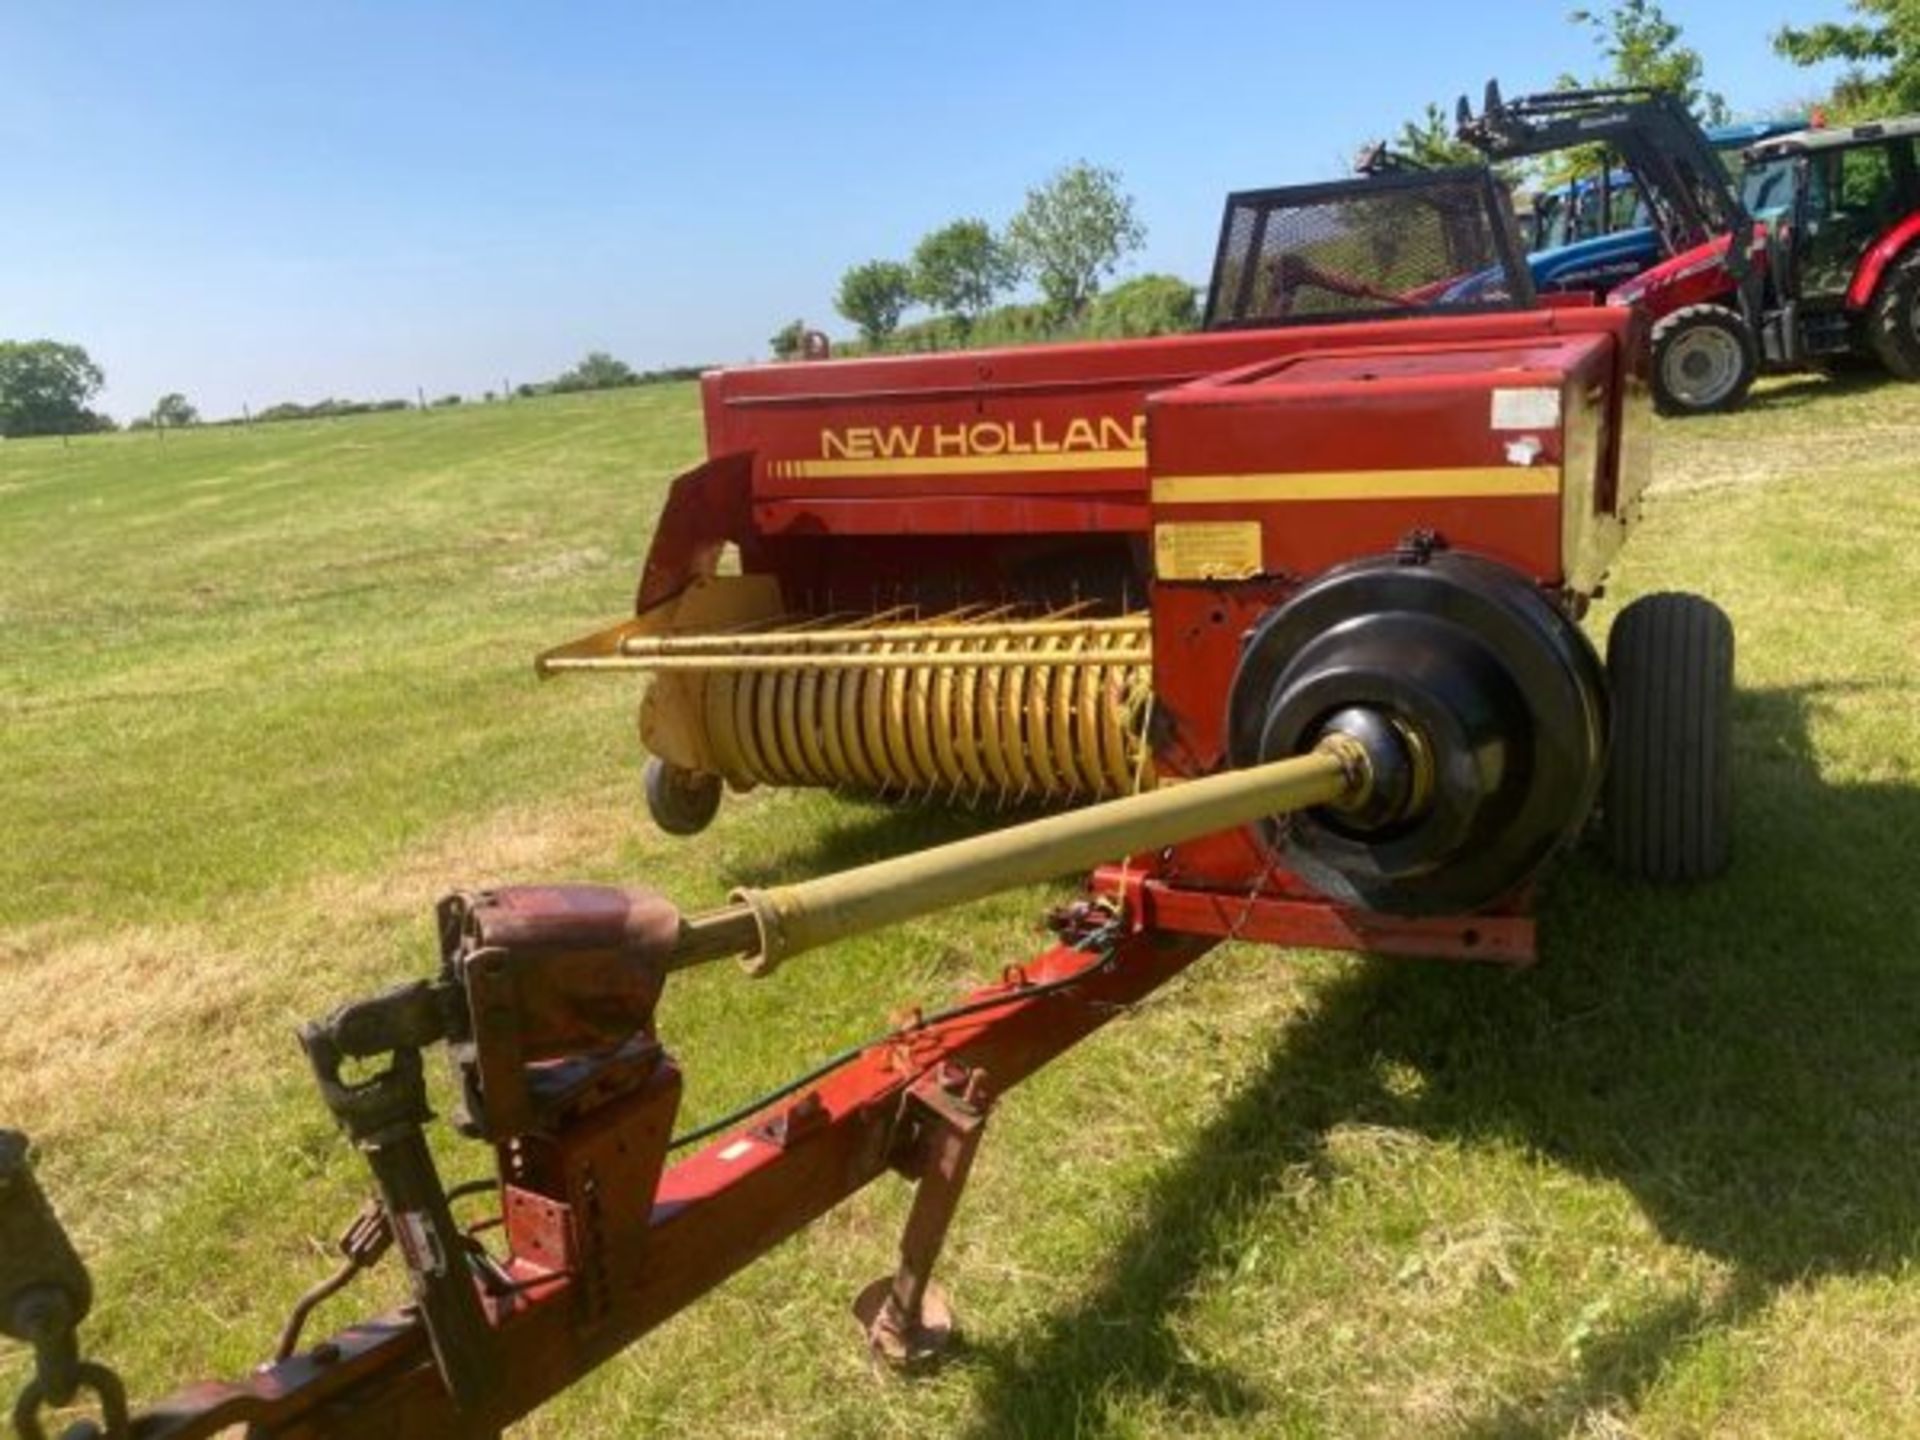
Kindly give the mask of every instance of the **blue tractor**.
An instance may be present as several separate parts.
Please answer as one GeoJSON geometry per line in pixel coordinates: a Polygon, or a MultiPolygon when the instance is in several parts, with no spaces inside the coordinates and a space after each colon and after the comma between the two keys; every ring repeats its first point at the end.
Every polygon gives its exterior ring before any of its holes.
{"type": "MultiPolygon", "coordinates": [[[[1677,247],[1684,248],[1695,237],[1677,232],[1663,242],[1661,229],[1651,222],[1648,198],[1633,171],[1610,167],[1533,194],[1531,212],[1518,218],[1535,293],[1589,292],[1598,298],[1660,263],[1677,247]]],[[[1760,141],[1802,129],[1804,117],[1721,126],[1706,131],[1706,137],[1737,185],[1742,151],[1760,141]]],[[[1421,168],[1418,163],[1377,143],[1362,151],[1355,169],[1370,174],[1421,168]]],[[[1455,303],[1474,299],[1478,287],[1498,285],[1500,276],[1490,273],[1463,279],[1446,298],[1455,303]]]]}
{"type": "MultiPolygon", "coordinates": [[[[1524,230],[1529,249],[1527,260],[1537,292],[1590,291],[1600,296],[1665,259],[1658,231],[1649,221],[1647,203],[1629,170],[1609,169],[1534,194],[1531,225],[1524,230]]],[[[1715,127],[1705,131],[1710,144],[1719,153],[1737,184],[1743,150],[1764,140],[1805,128],[1805,117],[1715,127]]]]}

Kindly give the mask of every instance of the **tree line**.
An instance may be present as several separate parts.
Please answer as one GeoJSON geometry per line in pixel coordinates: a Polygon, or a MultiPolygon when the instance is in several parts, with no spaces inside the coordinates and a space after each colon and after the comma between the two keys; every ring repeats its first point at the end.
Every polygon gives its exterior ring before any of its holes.
{"type": "MultiPolygon", "coordinates": [[[[119,430],[115,419],[89,406],[105,384],[105,371],[80,345],[45,340],[0,342],[0,439],[81,435],[119,430]]],[[[126,425],[132,431],[163,431],[209,424],[267,423],[458,406],[466,399],[458,393],[443,394],[429,402],[422,393],[417,402],[396,398],[364,400],[328,398],[308,403],[284,401],[228,419],[206,422],[184,394],[170,391],[126,425]]],[[[639,371],[605,351],[593,351],[572,367],[549,380],[483,392],[482,401],[571,393],[696,379],[708,366],[679,366],[639,371]]]]}
{"type": "MultiPolygon", "coordinates": [[[[856,326],[860,338],[855,350],[936,349],[972,343],[1015,343],[1066,334],[1146,334],[1193,328],[1198,318],[1193,286],[1175,277],[1148,274],[1103,294],[1102,285],[1145,241],[1145,230],[1116,170],[1082,161],[1066,166],[1027,192],[1024,203],[1000,231],[978,216],[960,217],[924,235],[906,260],[876,259],[852,266],[841,277],[834,301],[837,312],[856,326]],[[995,306],[995,302],[1029,280],[1039,293],[1037,303],[995,306]],[[916,306],[929,312],[927,319],[903,327],[902,320],[916,306]]],[[[803,352],[809,330],[798,318],[776,332],[770,343],[776,359],[793,359],[803,352]]]]}

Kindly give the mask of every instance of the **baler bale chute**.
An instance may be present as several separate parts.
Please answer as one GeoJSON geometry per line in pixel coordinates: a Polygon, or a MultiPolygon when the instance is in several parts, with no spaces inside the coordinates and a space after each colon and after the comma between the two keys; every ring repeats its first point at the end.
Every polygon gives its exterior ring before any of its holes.
{"type": "MultiPolygon", "coordinates": [[[[825,785],[922,803],[1020,805],[1059,812],[837,875],[737,890],[726,905],[690,915],[645,888],[522,886],[442,901],[438,973],[346,1006],[301,1032],[325,1102],[370,1165],[378,1202],[347,1231],[339,1285],[396,1239],[416,1304],[303,1349],[298,1309],[274,1360],[234,1384],[188,1389],[134,1423],[141,1440],[187,1440],[242,1423],[255,1435],[492,1436],[889,1169],[916,1184],[896,1272],[865,1290],[855,1308],[874,1354],[906,1364],[938,1351],[952,1319],[930,1278],[995,1099],[1227,940],[1516,962],[1534,957],[1533,882],[1601,808],[1625,866],[1650,878],[1699,879],[1725,863],[1731,634],[1720,612],[1696,597],[1651,596],[1622,612],[1604,665],[1578,623],[1633,521],[1648,467],[1644,328],[1631,311],[1534,303],[1502,191],[1484,170],[1386,176],[1230,196],[1202,335],[716,372],[702,383],[710,458],[673,483],[629,619],[542,655],[541,672],[644,673],[650,802],[664,828],[688,834],[711,820],[723,787],[825,785]],[[1050,916],[1056,943],[947,1006],[913,1016],[728,1115],[675,1136],[681,1078],[655,1027],[669,976],[729,956],[765,977],[794,955],[1012,887],[1093,868],[1086,896],[1050,916]],[[495,1212],[460,1226],[427,1141],[422,1052],[437,1045],[453,1064],[459,1130],[495,1151],[495,1212]]],[[[28,1413],[107,1374],[73,1369],[86,1286],[74,1267],[0,1264],[0,1319],[14,1312],[9,1277],[68,1291],[64,1324],[31,1336],[44,1362],[28,1413]]],[[[21,1160],[0,1173],[0,1247],[70,1254],[21,1160]]]]}

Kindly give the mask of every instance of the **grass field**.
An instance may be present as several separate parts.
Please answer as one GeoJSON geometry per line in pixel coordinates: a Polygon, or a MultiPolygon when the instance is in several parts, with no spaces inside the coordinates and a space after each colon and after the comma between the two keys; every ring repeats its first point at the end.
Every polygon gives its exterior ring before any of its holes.
{"type": "MultiPolygon", "coordinates": [[[[1717,597],[1738,624],[1738,862],[1726,882],[1689,892],[1638,892],[1579,854],[1545,892],[1545,964],[1524,974],[1227,949],[1000,1106],[943,1269],[969,1335],[955,1363],[911,1386],[870,1377],[846,1306],[889,1263],[906,1192],[878,1185],[523,1426],[529,1436],[1920,1434],[1920,387],[1779,383],[1742,415],[1661,428],[1658,488],[1594,630],[1636,593],[1681,586],[1717,597]]],[[[0,1121],[36,1136],[43,1176],[92,1261],[100,1297],[88,1342],[144,1395],[257,1360],[365,1186],[317,1101],[291,1033],[300,1019],[431,966],[430,903],[447,888],[513,879],[648,881],[696,909],[740,882],[802,876],[956,833],[965,823],[788,791],[735,801],[697,843],[665,841],[641,818],[628,686],[533,681],[533,651],[620,615],[665,481],[700,451],[694,391],[677,387],[338,421],[0,447],[0,1121]]],[[[757,986],[722,968],[672,982],[661,1027],[689,1073],[688,1118],[712,1117],[916,1000],[938,1000],[1033,949],[1046,891],[1025,891],[810,959],[757,986]]],[[[392,1265],[321,1313],[323,1328],[398,1297],[392,1265]]],[[[449,1143],[446,1169],[477,1174],[485,1157],[449,1143]]]]}

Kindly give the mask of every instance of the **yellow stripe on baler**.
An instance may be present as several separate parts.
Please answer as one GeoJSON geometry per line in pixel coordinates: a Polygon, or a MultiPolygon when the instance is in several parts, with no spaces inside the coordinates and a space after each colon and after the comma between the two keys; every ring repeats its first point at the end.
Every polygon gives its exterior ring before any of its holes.
{"type": "Polygon", "coordinates": [[[1487,466],[1420,470],[1376,470],[1156,476],[1152,482],[1152,499],[1155,504],[1192,504],[1361,500],[1449,499],[1554,496],[1561,490],[1561,473],[1558,467],[1487,466]]]}
{"type": "Polygon", "coordinates": [[[768,463],[769,473],[776,478],[811,479],[881,477],[901,475],[953,475],[1040,471],[1078,471],[1146,468],[1146,451],[1137,449],[1106,449],[907,457],[831,459],[773,460],[768,463]]]}

